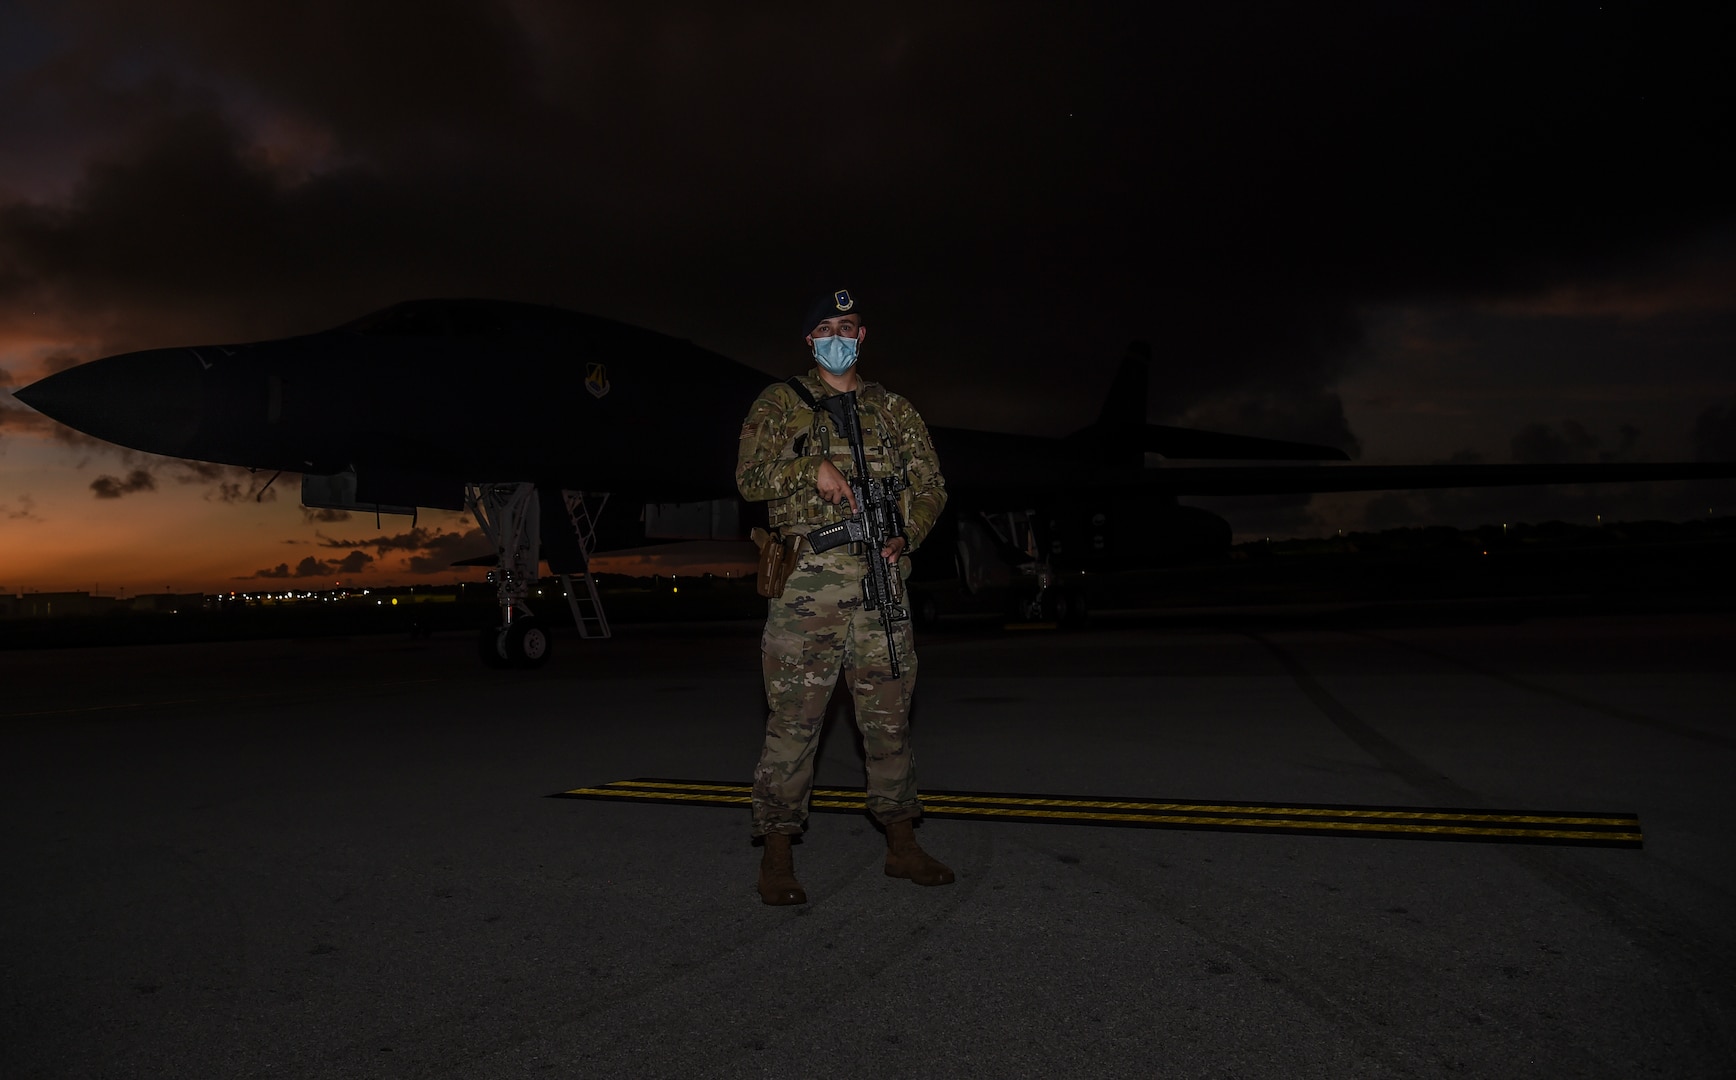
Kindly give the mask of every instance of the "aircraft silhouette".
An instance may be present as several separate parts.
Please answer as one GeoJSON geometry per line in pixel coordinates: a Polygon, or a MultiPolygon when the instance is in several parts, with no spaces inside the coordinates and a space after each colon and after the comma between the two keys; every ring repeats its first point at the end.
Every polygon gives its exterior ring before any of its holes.
{"type": "MultiPolygon", "coordinates": [[[[158,349],[107,357],[63,371],[14,392],[28,406],[91,436],[150,454],[302,474],[305,506],[411,513],[418,507],[471,510],[494,546],[501,622],[479,637],[485,662],[532,667],[547,659],[547,633],[528,607],[542,557],[563,579],[581,635],[606,637],[609,629],[586,565],[592,551],[651,540],[740,537],[751,523],[733,484],[735,452],[743,416],[771,376],[685,341],[609,320],[546,306],[496,300],[434,299],[404,302],[325,332],[255,343],[158,349]],[[607,501],[635,508],[604,525],[598,515],[607,501]]],[[[966,590],[981,587],[1010,563],[1036,577],[1032,612],[1077,613],[1080,597],[1051,587],[1060,567],[1111,571],[1221,553],[1230,546],[1230,524],[1205,510],[1176,504],[1177,497],[1683,479],[1736,476],[1736,463],[1378,466],[1330,465],[1146,466],[1148,451],[1173,459],[1348,461],[1338,448],[1146,424],[1148,348],[1131,345],[1097,421],[1069,436],[1052,438],[937,427],[930,429],[949,489],[949,510],[924,546],[942,556],[916,562],[921,575],[957,573],[966,590]]]]}

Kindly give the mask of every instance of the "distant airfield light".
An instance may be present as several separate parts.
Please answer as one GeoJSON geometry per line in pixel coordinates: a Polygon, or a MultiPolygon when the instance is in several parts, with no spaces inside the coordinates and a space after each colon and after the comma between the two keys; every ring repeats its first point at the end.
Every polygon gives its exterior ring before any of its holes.
{"type": "Polygon", "coordinates": [[[398,598],[394,597],[392,599],[392,605],[395,606],[398,604],[398,598]]]}

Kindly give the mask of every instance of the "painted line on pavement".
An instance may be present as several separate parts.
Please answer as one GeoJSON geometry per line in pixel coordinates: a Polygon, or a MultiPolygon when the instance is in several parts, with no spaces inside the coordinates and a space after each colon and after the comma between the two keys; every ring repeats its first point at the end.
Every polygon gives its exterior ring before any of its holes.
{"type": "MultiPolygon", "coordinates": [[[[1636,813],[1619,812],[1517,810],[1199,801],[1063,796],[1034,794],[933,791],[922,794],[924,816],[1014,822],[1387,838],[1521,843],[1640,848],[1644,839],[1636,813]]],[[[751,787],[744,783],[642,778],[554,793],[551,797],[610,801],[740,807],[751,806],[751,787]]],[[[861,790],[815,787],[810,803],[812,812],[863,814],[866,802],[861,790]]]]}

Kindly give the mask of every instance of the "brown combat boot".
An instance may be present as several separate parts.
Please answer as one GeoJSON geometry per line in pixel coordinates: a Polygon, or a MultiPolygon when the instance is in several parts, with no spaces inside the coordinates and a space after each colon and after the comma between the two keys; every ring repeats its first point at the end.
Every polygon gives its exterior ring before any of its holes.
{"type": "Polygon", "coordinates": [[[792,836],[786,833],[771,832],[765,835],[763,852],[758,881],[758,890],[765,904],[778,906],[805,904],[807,899],[804,891],[795,878],[793,869],[792,836]]]}
{"type": "Polygon", "coordinates": [[[952,884],[955,879],[953,871],[925,852],[918,844],[914,836],[914,822],[910,819],[887,824],[888,851],[885,864],[885,874],[892,877],[905,878],[925,887],[952,884]]]}

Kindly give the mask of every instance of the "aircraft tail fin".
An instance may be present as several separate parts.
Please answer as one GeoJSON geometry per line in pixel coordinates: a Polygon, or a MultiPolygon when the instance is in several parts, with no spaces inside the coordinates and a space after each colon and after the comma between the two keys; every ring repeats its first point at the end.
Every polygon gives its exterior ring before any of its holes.
{"type": "Polygon", "coordinates": [[[1102,432],[1136,432],[1146,424],[1151,350],[1148,342],[1136,340],[1129,343],[1114,380],[1094,426],[1102,432]]]}
{"type": "Polygon", "coordinates": [[[1107,397],[1095,422],[1074,436],[1099,449],[1105,460],[1117,467],[1143,468],[1146,453],[1156,453],[1171,459],[1282,460],[1308,461],[1351,459],[1347,453],[1336,447],[1151,424],[1146,421],[1151,350],[1147,341],[1130,341],[1107,397]]]}
{"type": "Polygon", "coordinates": [[[1101,446],[1108,457],[1119,466],[1138,467],[1143,463],[1143,443],[1146,426],[1151,349],[1147,341],[1135,340],[1129,344],[1096,421],[1076,435],[1101,446]]]}

